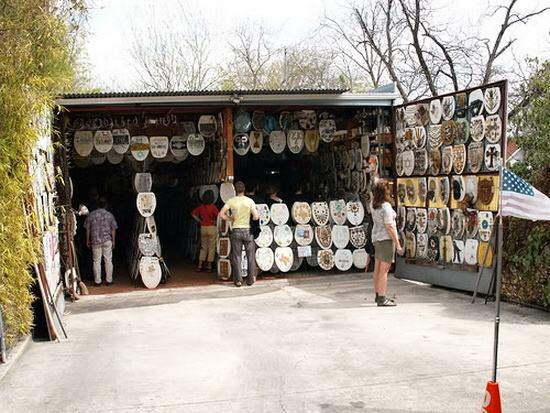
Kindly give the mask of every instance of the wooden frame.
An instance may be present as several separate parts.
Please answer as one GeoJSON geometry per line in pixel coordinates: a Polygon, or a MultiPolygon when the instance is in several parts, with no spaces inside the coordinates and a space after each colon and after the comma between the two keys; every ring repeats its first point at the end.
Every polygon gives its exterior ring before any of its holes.
{"type": "Polygon", "coordinates": [[[224,137],[226,141],[226,181],[231,183],[234,179],[234,160],[233,141],[234,137],[233,132],[233,113],[232,108],[223,108],[224,137]]]}

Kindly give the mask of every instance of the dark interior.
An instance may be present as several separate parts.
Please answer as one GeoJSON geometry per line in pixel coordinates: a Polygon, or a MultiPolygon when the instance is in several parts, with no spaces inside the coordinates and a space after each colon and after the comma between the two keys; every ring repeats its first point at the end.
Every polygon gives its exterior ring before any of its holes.
{"type": "MultiPolygon", "coordinates": [[[[113,165],[106,161],[99,165],[90,165],[84,168],[73,166],[70,171],[74,189],[73,208],[83,203],[92,211],[99,195],[105,197],[118,223],[117,244],[114,252],[115,282],[130,282],[128,263],[129,250],[133,247],[132,230],[138,216],[135,204],[136,194],[133,188],[133,176],[135,172],[151,172],[153,176],[153,190],[157,199],[157,207],[154,214],[164,257],[173,276],[169,284],[179,277],[188,278],[197,277],[192,268],[199,252],[196,247],[199,236],[199,227],[190,216],[190,212],[199,202],[197,191],[191,190],[205,182],[197,182],[197,176],[206,175],[215,164],[199,164],[201,157],[190,156],[180,163],[165,162],[149,159],[145,162],[130,161],[127,154],[121,164],[113,165]]],[[[256,203],[265,202],[267,189],[271,186],[278,188],[278,194],[289,207],[297,200],[312,202],[327,195],[320,195],[318,188],[323,179],[319,157],[307,153],[291,154],[287,148],[282,154],[276,154],[270,149],[268,139],[264,136],[264,147],[259,154],[248,153],[242,157],[234,153],[235,180],[245,181],[248,191],[253,191],[256,203]],[[302,190],[302,195],[295,195],[298,189],[302,190]]],[[[78,233],[76,241],[82,277],[90,282],[93,278],[90,250],[85,246],[84,218],[78,218],[78,233]]],[[[150,136],[157,135],[171,136],[183,133],[177,126],[157,124],[145,128],[129,127],[131,135],[141,134],[150,136]]],[[[331,110],[339,129],[352,129],[357,120],[353,118],[358,109],[331,110]]],[[[199,112],[189,113],[189,109],[178,112],[179,119],[197,122],[199,114],[217,113],[210,107],[199,112]]],[[[77,114],[73,116],[101,117],[134,116],[125,112],[105,112],[77,114]]],[[[216,280],[216,275],[201,274],[199,278],[211,282],[216,280]]],[[[214,141],[206,145],[212,153],[220,150],[214,141]]],[[[328,151],[330,146],[321,144],[318,152],[328,151]]],[[[376,129],[376,116],[372,116],[371,130],[376,129]]],[[[156,110],[151,116],[159,116],[167,111],[156,110]]],[[[269,114],[270,108],[259,108],[269,114]]],[[[278,114],[283,108],[278,107],[274,114],[278,114]]],[[[223,203],[218,199],[217,206],[221,208],[223,203]]],[[[340,194],[328,194],[333,198],[340,194]]],[[[247,108],[251,113],[255,108],[247,108]]]]}
{"type": "MultiPolygon", "coordinates": [[[[117,246],[114,251],[114,259],[117,269],[126,272],[126,258],[132,241],[130,236],[138,214],[136,207],[136,194],[133,188],[133,172],[129,163],[125,161],[117,165],[106,163],[85,168],[73,168],[71,172],[74,187],[73,208],[84,203],[90,210],[95,209],[96,196],[104,196],[108,202],[108,209],[114,214],[119,227],[117,233],[117,246]]],[[[193,252],[184,247],[189,244],[186,238],[197,236],[195,225],[189,215],[197,200],[192,198],[188,187],[185,183],[177,184],[178,178],[192,173],[192,165],[182,162],[178,164],[165,163],[161,164],[153,164],[146,170],[153,174],[153,189],[157,198],[157,207],[154,214],[164,255],[171,264],[177,258],[177,264],[194,260],[193,252]]],[[[90,252],[85,246],[84,218],[79,218],[78,244],[81,255],[81,271],[85,278],[92,279],[90,252]]]]}

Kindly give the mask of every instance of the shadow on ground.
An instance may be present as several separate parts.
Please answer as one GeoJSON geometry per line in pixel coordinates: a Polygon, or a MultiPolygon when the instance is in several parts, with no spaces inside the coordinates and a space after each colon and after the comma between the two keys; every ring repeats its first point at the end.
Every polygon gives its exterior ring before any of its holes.
{"type": "MultiPolygon", "coordinates": [[[[340,309],[366,307],[375,307],[371,274],[350,274],[303,277],[269,280],[259,280],[254,286],[237,288],[231,283],[218,283],[205,286],[179,288],[84,297],[79,302],[71,303],[67,306],[68,312],[75,314],[179,303],[184,301],[209,299],[220,300],[246,296],[256,296],[278,292],[286,287],[295,288],[312,295],[324,298],[323,302],[312,302],[298,299],[292,307],[307,309],[340,309]]],[[[391,278],[389,282],[390,296],[395,295],[399,305],[430,305],[439,306],[444,315],[452,318],[468,320],[486,320],[494,315],[494,303],[484,304],[484,299],[479,297],[475,304],[471,304],[471,295],[467,293],[391,278]]],[[[535,324],[550,325],[550,313],[511,304],[505,304],[506,318],[518,324],[535,324]]]]}
{"type": "Polygon", "coordinates": [[[327,403],[322,403],[319,405],[321,413],[351,413],[358,412],[381,413],[439,413],[435,411],[420,410],[408,409],[382,409],[374,407],[368,406],[362,401],[354,401],[356,402],[351,402],[347,405],[338,405],[327,403]]]}
{"type": "MultiPolygon", "coordinates": [[[[473,305],[471,301],[471,293],[446,289],[400,279],[391,278],[389,282],[389,295],[395,297],[399,305],[431,304],[440,306],[444,315],[452,318],[468,320],[486,320],[494,315],[494,302],[484,303],[484,298],[479,297],[473,305]]],[[[355,274],[347,277],[332,277],[303,280],[288,280],[289,285],[303,290],[309,293],[322,296],[332,301],[323,303],[306,303],[298,302],[297,307],[301,307],[324,309],[336,309],[374,306],[374,292],[372,284],[372,275],[355,274]]],[[[550,325],[550,312],[543,311],[514,304],[505,303],[506,317],[512,318],[514,323],[523,324],[535,324],[550,325]]]]}

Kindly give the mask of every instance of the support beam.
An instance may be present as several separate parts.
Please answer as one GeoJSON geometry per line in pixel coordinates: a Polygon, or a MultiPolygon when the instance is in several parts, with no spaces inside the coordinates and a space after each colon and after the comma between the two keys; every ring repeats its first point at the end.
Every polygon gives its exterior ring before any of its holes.
{"type": "Polygon", "coordinates": [[[224,108],[223,112],[224,132],[224,136],[226,143],[226,181],[232,182],[234,179],[234,162],[233,139],[234,139],[233,132],[233,113],[232,108],[224,108]]]}

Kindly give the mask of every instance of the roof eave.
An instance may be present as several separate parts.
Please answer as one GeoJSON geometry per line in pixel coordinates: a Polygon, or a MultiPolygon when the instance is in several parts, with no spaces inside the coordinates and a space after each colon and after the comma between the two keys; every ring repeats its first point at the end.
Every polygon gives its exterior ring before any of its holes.
{"type": "Polygon", "coordinates": [[[325,93],[319,94],[286,94],[242,94],[196,95],[192,96],[186,95],[111,97],[82,97],[60,98],[56,101],[58,105],[66,107],[85,106],[107,106],[140,105],[167,106],[173,105],[202,106],[236,105],[245,106],[270,105],[293,105],[338,106],[391,106],[398,95],[394,93],[369,93],[361,94],[339,93],[329,94],[325,93]]]}

